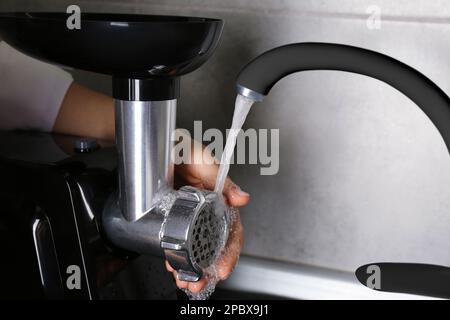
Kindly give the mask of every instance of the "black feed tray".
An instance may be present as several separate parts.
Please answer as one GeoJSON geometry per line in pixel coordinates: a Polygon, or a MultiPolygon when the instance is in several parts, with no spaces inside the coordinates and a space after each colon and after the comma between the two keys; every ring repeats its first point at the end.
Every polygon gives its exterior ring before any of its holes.
{"type": "Polygon", "coordinates": [[[217,45],[223,26],[222,20],[203,18],[167,16],[85,13],[81,13],[81,29],[70,30],[66,24],[69,14],[63,13],[48,13],[16,12],[14,13],[0,13],[0,36],[11,45],[27,54],[43,60],[62,65],[94,72],[113,75],[119,77],[141,79],[146,78],[173,77],[185,74],[197,68],[208,59],[217,45]]]}

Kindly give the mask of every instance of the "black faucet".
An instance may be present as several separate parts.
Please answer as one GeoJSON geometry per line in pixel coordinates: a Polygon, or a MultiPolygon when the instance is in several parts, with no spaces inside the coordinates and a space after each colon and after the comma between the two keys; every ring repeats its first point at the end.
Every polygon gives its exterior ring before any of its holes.
{"type": "Polygon", "coordinates": [[[329,43],[296,43],[275,48],[260,55],[245,66],[237,77],[237,89],[238,93],[256,101],[262,101],[276,83],[285,76],[296,72],[312,70],[334,70],[351,72],[368,76],[382,81],[392,86],[404,94],[417,104],[436,126],[443,138],[448,150],[450,151],[450,99],[444,92],[422,73],[403,63],[386,55],[361,48],[346,45],[329,43]]]}
{"type": "MultiPolygon", "coordinates": [[[[450,99],[444,92],[429,79],[421,73],[409,66],[388,56],[372,51],[356,47],[338,44],[324,43],[297,43],[283,46],[267,51],[256,58],[243,68],[237,78],[237,92],[255,101],[262,101],[276,83],[285,76],[296,72],[312,70],[336,70],[357,73],[381,80],[400,91],[416,103],[436,126],[443,138],[448,150],[450,151],[450,99]]],[[[446,267],[426,264],[384,263],[375,264],[383,267],[383,277],[384,285],[381,291],[419,294],[437,297],[450,298],[449,286],[444,285],[450,283],[450,268],[446,267]]],[[[359,268],[355,273],[359,281],[365,285],[367,280],[366,265],[359,268]]]]}

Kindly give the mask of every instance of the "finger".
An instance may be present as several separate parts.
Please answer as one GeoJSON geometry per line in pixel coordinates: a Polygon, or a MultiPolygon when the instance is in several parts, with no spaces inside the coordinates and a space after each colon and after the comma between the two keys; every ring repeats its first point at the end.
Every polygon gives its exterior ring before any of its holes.
{"type": "Polygon", "coordinates": [[[216,181],[218,170],[218,164],[202,164],[193,164],[185,165],[182,169],[186,170],[185,175],[193,174],[197,179],[196,180],[191,182],[196,182],[201,184],[205,189],[212,190],[215,188],[216,181]]]}
{"type": "Polygon", "coordinates": [[[188,286],[188,282],[184,281],[178,279],[178,274],[171,266],[167,260],[165,262],[166,269],[173,274],[174,279],[175,279],[177,287],[181,289],[186,289],[188,286]]]}
{"type": "Polygon", "coordinates": [[[238,261],[241,249],[241,245],[239,240],[235,240],[235,242],[230,245],[227,249],[227,251],[222,258],[218,261],[217,266],[217,274],[220,279],[223,280],[227,279],[233,271],[238,261]]]}
{"type": "Polygon", "coordinates": [[[226,250],[220,258],[217,264],[217,273],[220,279],[223,280],[227,279],[232,272],[238,260],[241,250],[243,243],[243,228],[238,215],[233,224],[228,241],[227,240],[226,250]]]}
{"type": "Polygon", "coordinates": [[[174,275],[177,287],[181,289],[187,289],[189,284],[188,282],[184,281],[178,279],[178,274],[175,270],[173,273],[173,275],[174,275]]]}
{"type": "Polygon", "coordinates": [[[230,259],[229,261],[225,261],[221,264],[218,264],[217,269],[217,274],[220,280],[226,280],[231,274],[233,272],[234,266],[237,260],[237,256],[236,259],[230,259]]]}
{"type": "Polygon", "coordinates": [[[188,286],[188,290],[193,293],[198,293],[207,285],[208,281],[207,279],[203,277],[203,278],[196,282],[190,282],[188,286]]]}
{"type": "Polygon", "coordinates": [[[176,174],[180,177],[188,184],[198,187],[210,190],[214,188],[218,167],[216,158],[212,155],[210,150],[197,141],[188,136],[183,136],[183,138],[190,142],[191,150],[188,161],[176,165],[176,174]]]}
{"type": "MultiPolygon", "coordinates": [[[[229,206],[240,207],[246,205],[250,200],[250,195],[244,191],[229,178],[231,177],[227,177],[224,184],[223,190],[223,194],[228,202],[229,206]]],[[[218,166],[214,165],[204,166],[203,170],[201,170],[201,178],[204,188],[211,190],[215,188],[218,170],[218,166]]]]}
{"type": "MultiPolygon", "coordinates": [[[[217,164],[216,158],[212,155],[211,150],[193,139],[191,142],[192,149],[191,158],[192,158],[190,164],[184,164],[177,166],[177,171],[176,169],[177,176],[181,177],[183,181],[195,186],[206,189],[211,190],[215,188],[219,167],[217,164]]],[[[228,177],[227,177],[224,184],[223,193],[230,205],[239,207],[247,204],[250,198],[249,194],[243,191],[228,177]]]]}
{"type": "Polygon", "coordinates": [[[250,200],[250,196],[247,192],[243,191],[240,187],[232,182],[228,177],[226,182],[225,182],[223,194],[227,199],[229,205],[235,207],[239,207],[247,205],[250,200]]]}
{"type": "Polygon", "coordinates": [[[167,271],[171,272],[175,271],[174,270],[171,266],[167,260],[166,259],[165,264],[167,271]]]}
{"type": "MultiPolygon", "coordinates": [[[[215,187],[218,172],[219,168],[218,161],[211,152],[211,150],[195,140],[192,140],[191,147],[192,147],[191,160],[197,160],[190,162],[192,163],[182,168],[183,169],[192,173],[198,178],[206,189],[213,190],[215,187]]],[[[228,176],[225,182],[224,190],[234,184],[228,176]]]]}

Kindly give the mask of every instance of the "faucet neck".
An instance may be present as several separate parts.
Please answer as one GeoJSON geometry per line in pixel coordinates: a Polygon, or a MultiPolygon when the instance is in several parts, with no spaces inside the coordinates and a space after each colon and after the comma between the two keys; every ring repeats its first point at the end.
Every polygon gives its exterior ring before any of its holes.
{"type": "Polygon", "coordinates": [[[295,43],[270,50],[257,57],[242,69],[237,80],[237,85],[238,92],[251,98],[256,97],[261,100],[279,80],[288,75],[296,72],[314,70],[334,70],[351,72],[368,76],[382,81],[397,89],[411,99],[430,118],[441,134],[450,151],[450,99],[444,92],[429,79],[416,70],[405,64],[388,56],[372,51],[361,48],[339,44],[325,43],[295,43]]]}

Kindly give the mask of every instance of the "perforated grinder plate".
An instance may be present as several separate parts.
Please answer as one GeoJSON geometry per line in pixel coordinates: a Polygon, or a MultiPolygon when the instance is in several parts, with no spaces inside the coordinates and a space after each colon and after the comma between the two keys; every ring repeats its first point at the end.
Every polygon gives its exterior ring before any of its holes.
{"type": "Polygon", "coordinates": [[[206,268],[212,264],[222,248],[224,230],[225,226],[224,219],[217,216],[213,205],[207,204],[204,208],[198,215],[196,220],[193,224],[191,242],[191,258],[193,262],[202,268],[206,268]]]}

